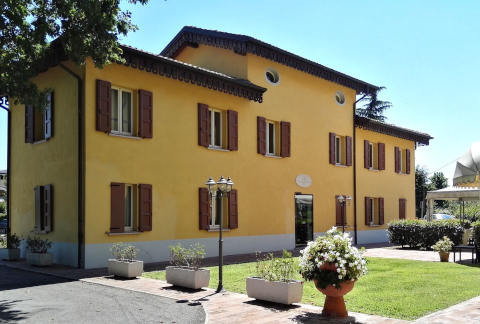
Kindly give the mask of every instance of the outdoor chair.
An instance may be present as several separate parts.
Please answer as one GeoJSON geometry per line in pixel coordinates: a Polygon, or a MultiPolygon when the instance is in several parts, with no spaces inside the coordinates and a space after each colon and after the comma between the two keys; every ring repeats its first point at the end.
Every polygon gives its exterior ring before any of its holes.
{"type": "Polygon", "coordinates": [[[478,247],[478,243],[473,239],[475,238],[470,238],[467,245],[456,245],[452,247],[452,250],[454,258],[454,263],[456,260],[456,252],[459,252],[459,261],[461,261],[461,254],[463,250],[466,250],[471,251],[472,255],[472,263],[479,263],[478,259],[480,252],[479,248],[478,247]]]}

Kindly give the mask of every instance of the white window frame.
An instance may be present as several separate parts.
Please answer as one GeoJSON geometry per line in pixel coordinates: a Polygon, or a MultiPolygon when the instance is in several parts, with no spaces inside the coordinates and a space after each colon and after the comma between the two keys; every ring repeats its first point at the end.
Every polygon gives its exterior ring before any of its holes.
{"type": "Polygon", "coordinates": [[[403,149],[400,148],[399,151],[399,173],[403,174],[404,173],[403,164],[403,149]]]}
{"type": "Polygon", "coordinates": [[[215,148],[223,148],[223,113],[222,111],[217,109],[209,108],[210,114],[210,147],[215,148]],[[220,145],[215,145],[215,114],[216,112],[220,114],[220,130],[219,134],[220,138],[220,145]]]}
{"type": "Polygon", "coordinates": [[[369,150],[370,156],[369,156],[371,164],[370,169],[375,169],[374,160],[374,145],[373,143],[369,143],[369,150]]]}
{"type": "Polygon", "coordinates": [[[342,163],[342,150],[341,137],[337,136],[335,136],[335,162],[337,165],[341,165],[342,163]],[[338,156],[338,160],[337,158],[338,156]]]}
{"type": "Polygon", "coordinates": [[[266,155],[275,156],[277,152],[276,151],[276,137],[275,122],[271,121],[266,121],[266,155]],[[270,142],[269,128],[269,124],[273,126],[273,153],[271,153],[269,142],[270,142]]]}
{"type": "MultiPolygon", "coordinates": [[[[124,226],[124,231],[127,232],[133,231],[134,219],[134,207],[133,209],[134,203],[134,185],[130,184],[125,184],[125,201],[129,198],[127,197],[128,189],[129,188],[131,188],[130,193],[130,222],[131,226],[124,226]]],[[[126,218],[126,215],[124,215],[124,218],[126,218]]]]}
{"type": "Polygon", "coordinates": [[[374,225],[375,223],[375,198],[369,198],[370,200],[371,208],[370,221],[370,225],[374,225]]]}
{"type": "Polygon", "coordinates": [[[117,90],[117,102],[118,130],[111,130],[112,133],[126,135],[133,135],[133,109],[134,111],[133,102],[133,92],[130,90],[118,87],[112,86],[111,89],[113,90],[117,90]],[[125,92],[130,93],[130,104],[131,108],[130,113],[130,126],[131,132],[129,132],[123,131],[123,127],[122,102],[122,92],[125,92]]]}
{"type": "Polygon", "coordinates": [[[218,224],[216,224],[217,212],[217,195],[216,193],[212,195],[211,204],[212,204],[211,213],[211,221],[209,225],[211,229],[217,229],[221,226],[218,224]]]}

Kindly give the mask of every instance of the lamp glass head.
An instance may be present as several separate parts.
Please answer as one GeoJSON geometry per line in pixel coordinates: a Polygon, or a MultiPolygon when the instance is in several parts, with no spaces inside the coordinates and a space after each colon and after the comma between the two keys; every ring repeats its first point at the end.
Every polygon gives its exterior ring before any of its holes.
{"type": "Polygon", "coordinates": [[[210,193],[213,193],[211,192],[215,191],[215,187],[216,183],[212,178],[213,177],[209,177],[209,178],[206,183],[205,183],[210,193]]]}
{"type": "Polygon", "coordinates": [[[228,177],[227,180],[227,192],[230,192],[231,191],[234,184],[230,177],[228,177]]]}
{"type": "Polygon", "coordinates": [[[227,181],[222,175],[218,181],[217,180],[217,185],[220,191],[225,192],[226,192],[227,182],[227,181]]]}

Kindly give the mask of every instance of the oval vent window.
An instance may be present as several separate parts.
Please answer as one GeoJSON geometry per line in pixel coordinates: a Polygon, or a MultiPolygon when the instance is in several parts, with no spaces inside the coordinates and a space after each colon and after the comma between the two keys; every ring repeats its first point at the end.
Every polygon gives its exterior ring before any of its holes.
{"type": "Polygon", "coordinates": [[[336,91],[335,95],[335,99],[338,105],[344,105],[345,103],[345,95],[340,91],[336,91]]]}
{"type": "Polygon", "coordinates": [[[275,85],[279,83],[279,76],[278,72],[271,68],[268,68],[265,73],[266,80],[270,83],[275,85]]]}

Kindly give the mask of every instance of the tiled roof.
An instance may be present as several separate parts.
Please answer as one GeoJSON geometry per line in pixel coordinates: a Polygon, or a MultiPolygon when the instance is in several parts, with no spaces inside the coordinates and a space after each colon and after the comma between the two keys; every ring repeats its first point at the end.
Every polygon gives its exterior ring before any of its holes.
{"type": "Polygon", "coordinates": [[[185,26],[165,48],[161,53],[162,56],[175,57],[185,46],[203,44],[232,50],[236,53],[243,55],[250,53],[263,57],[313,75],[342,85],[356,90],[359,93],[372,93],[376,91],[378,87],[347,75],[274,46],[249,36],[234,34],[213,30],[202,29],[197,27],[185,26]]]}

